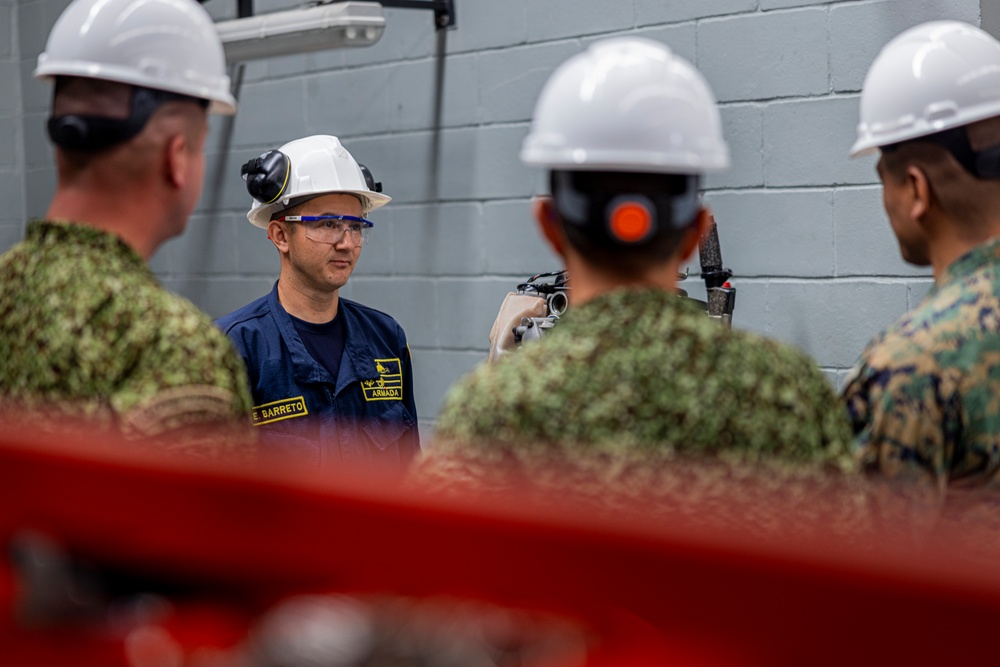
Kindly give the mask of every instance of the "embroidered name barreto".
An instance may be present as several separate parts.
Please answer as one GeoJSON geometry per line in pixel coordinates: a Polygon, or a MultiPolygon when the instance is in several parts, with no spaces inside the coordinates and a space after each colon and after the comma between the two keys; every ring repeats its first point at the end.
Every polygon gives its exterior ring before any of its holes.
{"type": "Polygon", "coordinates": [[[258,406],[254,406],[251,413],[253,426],[258,426],[283,420],[307,415],[308,411],[303,396],[298,396],[268,403],[258,406]]]}

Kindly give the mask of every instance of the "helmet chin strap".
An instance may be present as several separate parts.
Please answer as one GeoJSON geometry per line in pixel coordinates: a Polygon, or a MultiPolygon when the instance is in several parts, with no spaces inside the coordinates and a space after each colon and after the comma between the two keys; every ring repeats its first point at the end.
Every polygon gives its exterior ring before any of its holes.
{"type": "MultiPolygon", "coordinates": [[[[67,151],[94,153],[103,151],[132,139],[142,131],[149,119],[159,106],[168,101],[191,101],[199,104],[206,109],[209,101],[175,93],[142,87],[134,87],[131,96],[129,114],[126,118],[116,118],[83,114],[71,114],[49,117],[47,124],[48,135],[54,144],[67,151]]],[[[57,83],[55,95],[59,95],[60,84],[57,83]]]]}

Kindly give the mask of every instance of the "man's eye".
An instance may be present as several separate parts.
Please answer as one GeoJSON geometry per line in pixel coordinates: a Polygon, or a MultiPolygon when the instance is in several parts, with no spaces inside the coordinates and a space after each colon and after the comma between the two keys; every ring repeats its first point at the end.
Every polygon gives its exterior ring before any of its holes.
{"type": "Polygon", "coordinates": [[[348,224],[348,229],[353,233],[360,233],[363,229],[363,224],[359,222],[352,222],[348,224]]]}
{"type": "Polygon", "coordinates": [[[328,229],[335,228],[339,225],[339,221],[334,219],[327,219],[322,221],[322,226],[328,229]]]}

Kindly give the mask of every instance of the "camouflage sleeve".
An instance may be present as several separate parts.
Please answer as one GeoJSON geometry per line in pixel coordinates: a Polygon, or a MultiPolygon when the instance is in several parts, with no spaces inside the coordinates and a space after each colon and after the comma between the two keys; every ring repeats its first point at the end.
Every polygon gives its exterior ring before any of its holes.
{"type": "Polygon", "coordinates": [[[888,478],[915,479],[936,487],[943,493],[947,480],[948,462],[953,455],[955,443],[962,431],[962,405],[958,392],[953,390],[954,383],[939,371],[921,367],[919,362],[911,361],[886,367],[874,367],[864,362],[854,371],[843,389],[842,396],[853,430],[857,458],[863,471],[888,478]]]}
{"type": "Polygon", "coordinates": [[[253,457],[256,447],[254,435],[249,425],[251,402],[244,362],[227,338],[201,313],[185,309],[173,309],[169,316],[158,322],[155,336],[142,338],[143,344],[136,353],[135,362],[124,381],[119,385],[110,402],[126,435],[156,439],[159,445],[169,449],[217,458],[247,459],[253,457]]]}

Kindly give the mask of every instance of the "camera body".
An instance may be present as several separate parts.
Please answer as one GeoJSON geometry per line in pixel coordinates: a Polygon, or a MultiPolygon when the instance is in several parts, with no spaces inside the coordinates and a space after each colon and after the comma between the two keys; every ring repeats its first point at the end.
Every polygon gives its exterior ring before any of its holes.
{"type": "Polygon", "coordinates": [[[521,323],[514,327],[512,332],[515,343],[519,345],[526,340],[540,339],[548,329],[554,327],[557,320],[568,309],[568,276],[565,270],[534,275],[524,283],[517,285],[515,294],[534,296],[544,299],[546,311],[545,315],[540,317],[526,316],[521,318],[521,323]],[[537,282],[543,278],[552,278],[551,282],[537,282]]]}

